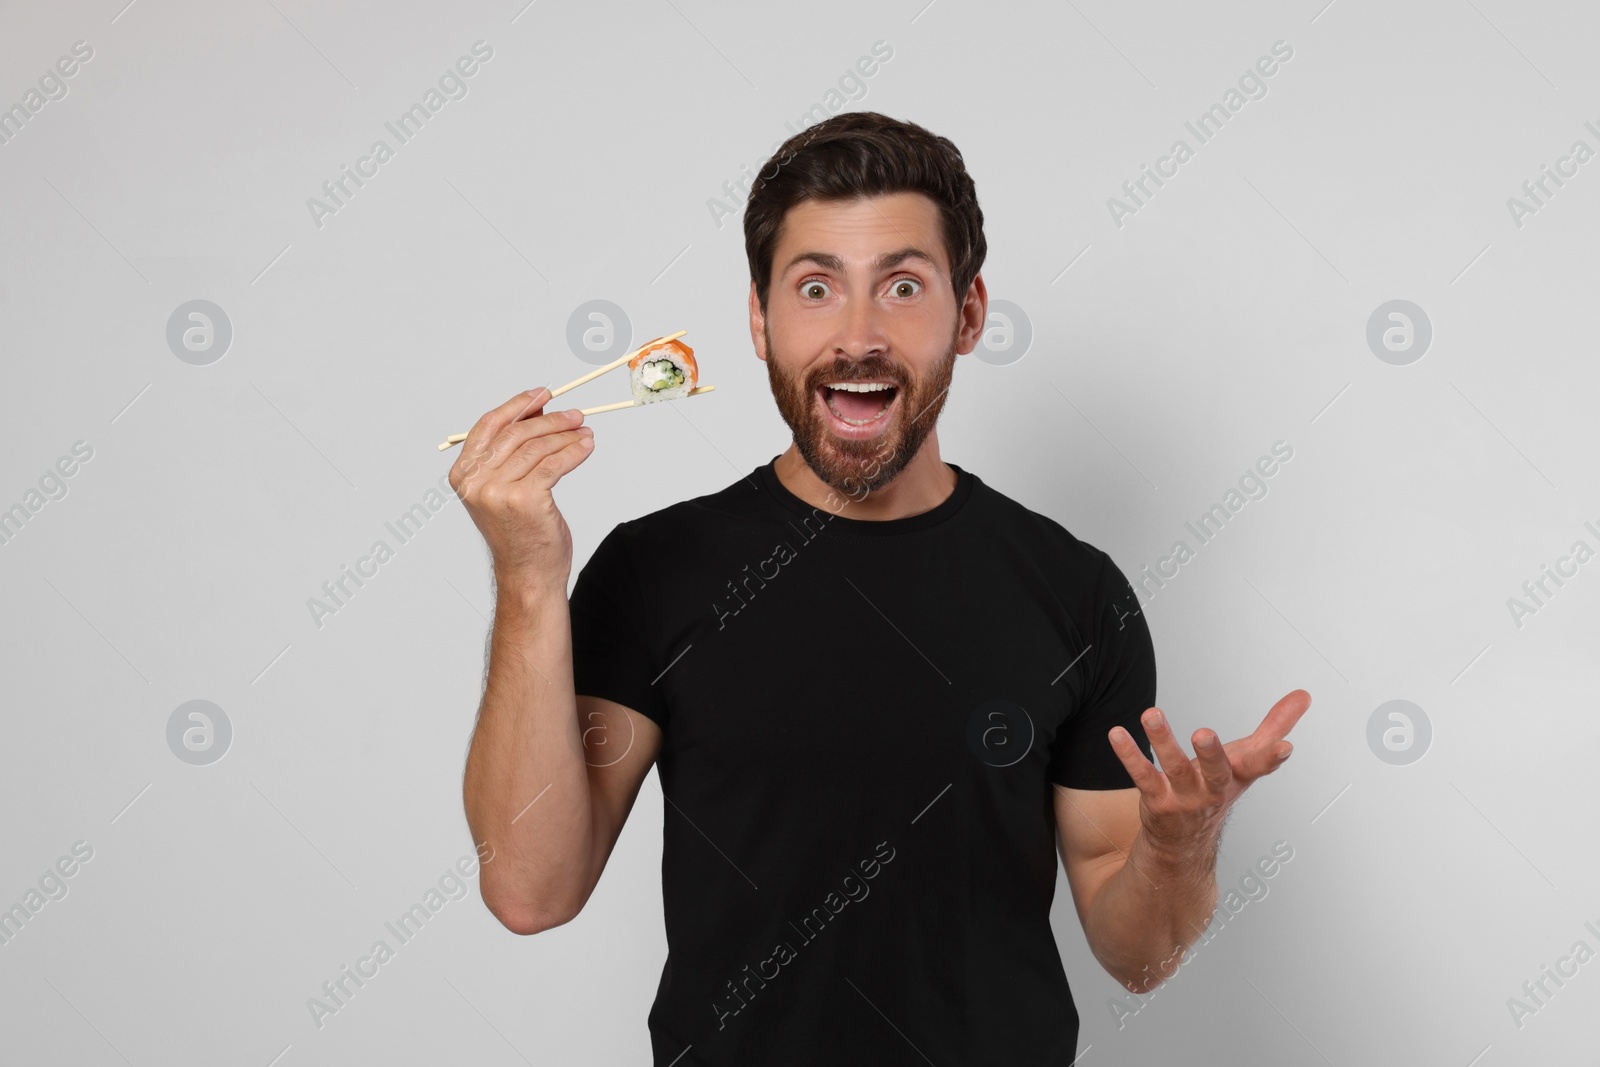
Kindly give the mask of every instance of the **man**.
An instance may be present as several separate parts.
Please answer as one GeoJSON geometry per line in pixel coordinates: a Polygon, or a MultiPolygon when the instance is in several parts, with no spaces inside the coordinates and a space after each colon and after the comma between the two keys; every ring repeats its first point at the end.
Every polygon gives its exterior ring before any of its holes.
{"type": "Polygon", "coordinates": [[[464,796],[471,831],[498,851],[480,886],[487,906],[511,930],[528,935],[572,920],[592,893],[651,764],[666,796],[662,885],[669,952],[649,1020],[655,1064],[1072,1064],[1079,1021],[1049,923],[1058,848],[1088,945],[1108,972],[1135,993],[1154,988],[1208,923],[1218,898],[1214,867],[1224,817],[1242,792],[1289,754],[1285,735],[1310,703],[1301,689],[1282,697],[1252,735],[1223,746],[1211,730],[1195,730],[1191,761],[1154,704],[1156,672],[1149,630],[1123,574],[1105,553],[941,459],[935,427],[958,356],[974,350],[986,320],[982,215],[959,151],[946,139],[875,113],[843,113],[792,137],[752,186],[745,219],[751,337],[795,444],[729,487],[618,525],[598,546],[566,600],[572,542],[550,490],[591,453],[594,439],[576,411],[543,413],[544,391],[521,394],[478,420],[450,476],[492,551],[498,598],[485,693],[467,764],[464,796]]]}

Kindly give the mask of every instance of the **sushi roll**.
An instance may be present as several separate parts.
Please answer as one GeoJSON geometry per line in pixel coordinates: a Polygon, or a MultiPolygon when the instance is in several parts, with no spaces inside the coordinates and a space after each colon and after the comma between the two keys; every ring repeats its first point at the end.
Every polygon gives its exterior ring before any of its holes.
{"type": "Polygon", "coordinates": [[[643,349],[629,362],[631,391],[636,403],[646,403],[677,399],[688,395],[697,386],[697,366],[691,348],[674,339],[657,343],[643,349]]]}

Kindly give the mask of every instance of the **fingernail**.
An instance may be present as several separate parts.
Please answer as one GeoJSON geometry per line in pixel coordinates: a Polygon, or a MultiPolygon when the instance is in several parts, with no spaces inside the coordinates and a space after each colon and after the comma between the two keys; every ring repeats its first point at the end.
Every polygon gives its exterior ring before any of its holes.
{"type": "Polygon", "coordinates": [[[580,426],[577,430],[581,437],[589,437],[593,435],[593,431],[591,427],[585,426],[580,426]]]}
{"type": "Polygon", "coordinates": [[[528,391],[527,395],[532,399],[539,399],[548,395],[548,389],[545,387],[538,387],[538,388],[528,391]]]}
{"type": "Polygon", "coordinates": [[[1165,719],[1163,714],[1160,710],[1156,710],[1150,715],[1151,725],[1159,727],[1165,725],[1165,719]]]}

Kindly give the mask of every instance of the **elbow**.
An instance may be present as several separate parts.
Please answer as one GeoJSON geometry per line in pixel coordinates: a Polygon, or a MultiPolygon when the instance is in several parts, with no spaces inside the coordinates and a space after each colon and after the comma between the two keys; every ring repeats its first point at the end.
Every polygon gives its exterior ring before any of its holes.
{"type": "Polygon", "coordinates": [[[497,907],[489,904],[489,910],[506,929],[518,935],[529,936],[566,924],[576,917],[574,913],[546,913],[524,908],[497,907]]]}
{"type": "Polygon", "coordinates": [[[1164,983],[1165,979],[1161,976],[1151,973],[1147,968],[1137,974],[1131,974],[1113,975],[1120,984],[1131,993],[1137,995],[1145,995],[1151,992],[1164,983]]]}
{"type": "Polygon", "coordinates": [[[483,901],[490,913],[508,930],[518,935],[529,936],[566,924],[576,917],[579,909],[562,909],[542,908],[525,903],[503,900],[496,894],[483,894],[483,901]]]}
{"type": "Polygon", "coordinates": [[[574,916],[548,917],[531,912],[494,911],[490,910],[505,928],[518,935],[530,936],[569,922],[574,916]]]}
{"type": "Polygon", "coordinates": [[[1178,971],[1184,951],[1181,945],[1167,959],[1145,961],[1139,964],[1138,969],[1134,969],[1135,961],[1124,957],[1112,959],[1097,953],[1097,958],[1107,973],[1129,992],[1136,995],[1147,995],[1162,985],[1178,971]]]}

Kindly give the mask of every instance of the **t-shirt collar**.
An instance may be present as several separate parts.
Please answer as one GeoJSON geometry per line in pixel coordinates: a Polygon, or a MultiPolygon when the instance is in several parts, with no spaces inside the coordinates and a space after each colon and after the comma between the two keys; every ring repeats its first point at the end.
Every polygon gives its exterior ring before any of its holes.
{"type": "Polygon", "coordinates": [[[798,516],[824,521],[833,531],[868,536],[891,536],[924,530],[941,524],[961,513],[978,480],[977,476],[952,463],[946,463],[957,475],[956,486],[949,496],[929,511],[896,519],[876,520],[849,517],[854,501],[840,493],[840,506],[833,510],[807,503],[784,486],[774,469],[778,456],[754,471],[764,490],[784,509],[798,516]]]}

